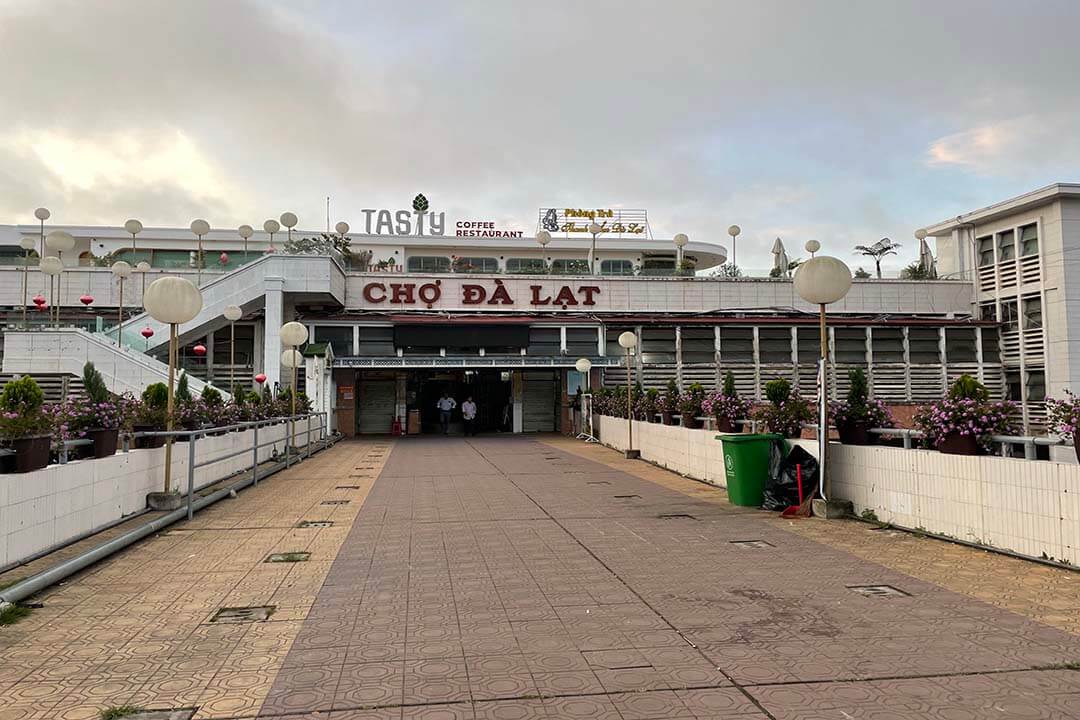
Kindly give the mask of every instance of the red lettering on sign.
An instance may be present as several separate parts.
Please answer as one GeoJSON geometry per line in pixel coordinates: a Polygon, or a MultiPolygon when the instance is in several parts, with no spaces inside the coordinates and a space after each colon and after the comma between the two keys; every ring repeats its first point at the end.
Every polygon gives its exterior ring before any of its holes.
{"type": "Polygon", "coordinates": [[[496,280],[496,286],[488,303],[493,305],[497,304],[512,305],[513,301],[507,290],[501,280],[496,280]]]}
{"type": "Polygon", "coordinates": [[[441,295],[441,291],[440,287],[441,281],[437,281],[434,283],[427,283],[419,287],[418,294],[421,301],[424,302],[429,309],[438,301],[441,295]]]}
{"type": "Polygon", "coordinates": [[[486,291],[483,286],[471,284],[464,284],[462,287],[462,300],[463,304],[479,304],[483,302],[486,297],[486,291]]]}
{"type": "Polygon", "coordinates": [[[379,303],[386,300],[386,288],[384,284],[380,283],[369,283],[363,287],[363,296],[366,301],[373,303],[379,303]],[[377,290],[380,294],[376,295],[377,290]]]}
{"type": "Polygon", "coordinates": [[[583,304],[589,306],[595,305],[596,302],[593,296],[600,293],[600,288],[597,286],[583,286],[578,289],[580,293],[584,294],[583,304]]]}
{"type": "Polygon", "coordinates": [[[392,283],[390,286],[392,295],[391,302],[394,303],[415,304],[416,301],[414,295],[415,283],[404,284],[392,283]]]}
{"type": "Polygon", "coordinates": [[[571,305],[578,305],[579,303],[574,294],[573,290],[568,286],[563,286],[557,295],[554,300],[554,304],[566,306],[571,305]]]}
{"type": "Polygon", "coordinates": [[[539,285],[530,285],[531,295],[531,305],[547,305],[551,303],[551,299],[549,295],[541,300],[540,293],[543,288],[539,285]]]}

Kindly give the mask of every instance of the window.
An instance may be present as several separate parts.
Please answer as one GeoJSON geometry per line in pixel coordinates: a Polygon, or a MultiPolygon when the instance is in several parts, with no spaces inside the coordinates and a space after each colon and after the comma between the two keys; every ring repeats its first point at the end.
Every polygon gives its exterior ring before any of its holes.
{"type": "Polygon", "coordinates": [[[529,333],[529,345],[526,354],[541,356],[559,356],[561,351],[561,333],[559,327],[531,327],[529,333]]]}
{"type": "MultiPolygon", "coordinates": [[[[394,339],[394,327],[370,327],[360,326],[359,330],[359,345],[355,353],[360,356],[392,356],[396,354],[394,339]]],[[[423,348],[420,352],[430,352],[429,348],[423,348]]]]}
{"type": "Polygon", "coordinates": [[[1041,297],[1035,296],[1022,299],[1023,315],[1023,329],[1026,330],[1038,329],[1042,327],[1042,310],[1041,297]]]}
{"type": "Polygon", "coordinates": [[[641,347],[643,362],[650,364],[672,364],[676,363],[675,344],[675,327],[647,327],[642,330],[641,341],[641,347]]]}
{"type": "Polygon", "coordinates": [[[1045,381],[1045,372],[1042,370],[1032,370],[1027,373],[1027,400],[1030,402],[1040,402],[1044,401],[1046,396],[1045,381]]]}
{"type": "Polygon", "coordinates": [[[1037,255],[1039,248],[1038,243],[1037,224],[1032,224],[1020,228],[1021,256],[1037,255]]]}
{"type": "Polygon", "coordinates": [[[715,335],[714,328],[710,326],[699,326],[687,327],[683,326],[681,330],[681,356],[683,364],[715,364],[715,335]]]}
{"type": "Polygon", "coordinates": [[[506,273],[531,274],[545,274],[547,271],[546,261],[542,258],[508,258],[506,261],[506,273]]]}
{"type": "Polygon", "coordinates": [[[1002,331],[1009,332],[1017,332],[1019,328],[1017,301],[1014,299],[1000,302],[1000,319],[1004,326],[1002,331]]]}
{"type": "MultiPolygon", "coordinates": [[[[248,368],[253,364],[254,344],[254,326],[247,324],[236,324],[234,328],[235,332],[235,346],[233,354],[237,368],[248,368]]],[[[228,371],[230,360],[230,327],[225,327],[214,332],[214,360],[216,379],[227,386],[229,375],[228,371]]]]}
{"type": "Polygon", "coordinates": [[[152,253],[152,267],[159,268],[195,268],[197,264],[194,252],[189,251],[157,250],[152,253]]]}
{"type": "Polygon", "coordinates": [[[1022,400],[1022,389],[1021,375],[1019,370],[1005,371],[1006,399],[1011,401],[1018,402],[1022,400]]]}
{"type": "Polygon", "coordinates": [[[977,351],[975,339],[976,332],[974,328],[946,328],[946,359],[949,364],[972,363],[977,362],[977,351]]]}
{"type": "Polygon", "coordinates": [[[441,256],[414,256],[407,259],[407,271],[420,273],[424,272],[439,273],[450,272],[451,263],[450,258],[441,256]]]}
{"type": "Polygon", "coordinates": [[[917,365],[937,365],[941,363],[939,340],[939,334],[936,328],[911,327],[908,332],[909,348],[909,363],[917,365]]]}
{"type": "Polygon", "coordinates": [[[998,234],[998,239],[999,261],[1002,262],[1014,259],[1016,255],[1015,248],[1015,233],[1012,229],[998,234]]]}
{"type": "Polygon", "coordinates": [[[644,259],[641,266],[641,274],[657,276],[670,275],[674,274],[675,268],[675,258],[652,257],[644,259]]]}
{"type": "Polygon", "coordinates": [[[623,259],[617,260],[601,260],[600,271],[602,275],[634,275],[634,267],[632,261],[623,259]]]}
{"type": "MultiPolygon", "coordinates": [[[[630,327],[607,327],[605,337],[606,346],[605,354],[610,357],[624,357],[627,351],[618,344],[618,338],[622,333],[627,331],[634,332],[634,328],[630,327]]],[[[636,354],[636,346],[630,353],[636,354]]]]}
{"type": "Polygon", "coordinates": [[[993,238],[989,236],[978,238],[979,266],[991,266],[994,262],[994,257],[993,238]]]}
{"type": "Polygon", "coordinates": [[[992,302],[980,304],[979,311],[979,316],[982,321],[997,321],[997,313],[996,304],[992,302]]]}
{"type": "Polygon", "coordinates": [[[453,266],[454,272],[465,273],[497,273],[499,269],[497,259],[493,257],[457,257],[453,266]]]}
{"type": "Polygon", "coordinates": [[[335,356],[346,356],[353,355],[353,326],[315,326],[314,341],[318,343],[329,342],[334,352],[335,356]]]}
{"type": "Polygon", "coordinates": [[[874,327],[871,332],[873,360],[875,364],[904,363],[903,339],[903,330],[899,328],[882,328],[874,327]]]}
{"type": "Polygon", "coordinates": [[[721,365],[738,364],[753,365],[754,359],[753,328],[740,326],[738,327],[721,327],[720,332],[721,340],[720,345],[721,365]]]}
{"type": "Polygon", "coordinates": [[[835,362],[840,364],[865,365],[867,361],[866,356],[866,335],[865,328],[838,327],[834,329],[835,362]]]}
{"type": "Polygon", "coordinates": [[[820,334],[819,327],[799,327],[797,331],[797,350],[798,362],[801,364],[817,364],[820,358],[821,353],[820,348],[820,334]]]}
{"type": "Polygon", "coordinates": [[[566,355],[573,357],[580,357],[584,356],[591,357],[596,355],[598,350],[598,337],[596,328],[566,328],[566,355]]]}
{"type": "Polygon", "coordinates": [[[982,354],[984,363],[996,363],[1000,362],[999,334],[997,328],[985,327],[981,330],[982,338],[982,354]]]}
{"type": "Polygon", "coordinates": [[[551,270],[552,274],[588,274],[590,270],[588,261],[584,259],[556,259],[552,261],[551,270]]]}
{"type": "Polygon", "coordinates": [[[759,331],[759,340],[758,345],[760,364],[780,364],[791,365],[792,361],[791,335],[789,327],[761,327],[759,331]]]}

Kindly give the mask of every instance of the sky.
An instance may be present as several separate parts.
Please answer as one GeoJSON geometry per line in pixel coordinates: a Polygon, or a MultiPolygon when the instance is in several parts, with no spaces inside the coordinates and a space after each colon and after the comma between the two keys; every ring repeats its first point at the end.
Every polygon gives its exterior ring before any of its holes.
{"type": "Polygon", "coordinates": [[[798,258],[807,239],[818,239],[826,252],[870,269],[873,262],[852,256],[852,247],[889,237],[903,246],[884,266],[893,272],[918,257],[914,229],[1054,182],[1080,180],[1079,92],[1075,91],[1075,28],[1080,26],[1080,1],[878,0],[654,0],[320,1],[184,0],[0,0],[0,223],[34,223],[33,208],[47,206],[57,223],[119,225],[132,216],[151,226],[186,226],[198,216],[219,227],[255,224],[289,209],[306,229],[324,229],[329,195],[332,220],[361,224],[361,208],[408,208],[418,192],[454,220],[488,220],[533,234],[539,207],[647,208],[654,238],[686,233],[692,240],[729,244],[727,226],[739,223],[738,262],[748,268],[769,268],[776,236],[798,258]]]}

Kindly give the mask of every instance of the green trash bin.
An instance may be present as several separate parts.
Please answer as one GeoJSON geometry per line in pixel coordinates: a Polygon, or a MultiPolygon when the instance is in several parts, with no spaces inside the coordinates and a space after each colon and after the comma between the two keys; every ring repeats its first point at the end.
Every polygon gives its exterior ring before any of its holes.
{"type": "Polygon", "coordinates": [[[763,491],[768,475],[769,468],[770,448],[774,440],[783,440],[783,435],[772,433],[738,434],[716,435],[716,439],[721,440],[727,490],[730,502],[736,506],[758,507],[763,503],[763,491]]]}

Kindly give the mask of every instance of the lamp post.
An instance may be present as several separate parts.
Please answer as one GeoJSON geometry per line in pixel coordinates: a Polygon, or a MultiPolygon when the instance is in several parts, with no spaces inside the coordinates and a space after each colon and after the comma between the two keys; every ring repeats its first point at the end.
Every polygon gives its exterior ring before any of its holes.
{"type": "Polygon", "coordinates": [[[118,334],[118,346],[122,348],[123,344],[122,334],[123,330],[123,317],[124,305],[123,298],[124,282],[132,274],[132,268],[130,264],[125,261],[118,261],[112,265],[111,272],[119,281],[118,334]]]}
{"type": "Polygon", "coordinates": [[[275,250],[273,242],[273,235],[280,230],[280,225],[277,220],[270,219],[265,221],[263,227],[265,232],[269,234],[270,241],[269,252],[273,253],[275,250]]]}
{"type": "MultiPolygon", "coordinates": [[[[202,309],[203,301],[200,290],[187,279],[173,276],[166,276],[155,280],[147,289],[143,299],[144,308],[157,321],[170,325],[168,356],[168,382],[166,431],[170,433],[173,429],[174,407],[174,384],[177,360],[177,326],[190,321],[195,318],[202,309]]],[[[170,434],[166,440],[165,463],[164,494],[169,494],[171,490],[171,465],[173,438],[170,434]]]]}
{"type": "Polygon", "coordinates": [[[140,274],[141,278],[141,294],[145,295],[146,287],[146,274],[150,271],[151,267],[149,263],[145,261],[141,261],[135,266],[134,271],[140,274]]]}
{"type": "Polygon", "coordinates": [[[683,233],[679,233],[674,236],[673,241],[677,249],[676,274],[680,274],[683,269],[684,247],[688,244],[689,240],[688,236],[683,233]]]}
{"type": "Polygon", "coordinates": [[[591,361],[587,358],[583,357],[578,359],[575,363],[575,369],[584,376],[585,391],[582,394],[582,401],[580,409],[582,416],[582,432],[577,435],[577,439],[582,439],[588,442],[596,442],[593,432],[592,420],[591,381],[590,373],[592,366],[591,361]]]}
{"type": "Polygon", "coordinates": [[[547,261],[544,254],[546,250],[546,246],[551,242],[551,234],[546,230],[540,230],[536,235],[536,241],[540,246],[542,255],[541,259],[546,271],[547,269],[547,261]]]}
{"type": "Polygon", "coordinates": [[[735,242],[736,238],[741,232],[740,226],[734,224],[728,227],[728,233],[731,237],[731,255],[730,264],[734,266],[736,263],[735,242]]]}
{"type": "Polygon", "coordinates": [[[794,289],[803,300],[819,306],[820,346],[820,362],[818,380],[818,435],[819,447],[820,489],[822,500],[829,502],[829,493],[827,466],[828,432],[828,385],[827,381],[828,363],[828,345],[826,319],[826,305],[837,302],[847,294],[852,284],[852,277],[849,267],[839,259],[827,255],[812,258],[799,266],[793,281],[794,289]]]}
{"type": "Polygon", "coordinates": [[[73,249],[75,245],[75,238],[68,232],[57,230],[48,234],[45,239],[46,250],[52,252],[57,262],[57,268],[54,281],[56,285],[55,296],[53,300],[55,323],[58,328],[60,318],[61,294],[60,274],[63,270],[62,254],[73,249]]]}
{"type": "Polygon", "coordinates": [[[27,306],[28,286],[29,254],[31,250],[35,247],[36,241],[31,237],[25,237],[20,240],[20,245],[25,251],[23,274],[22,295],[22,303],[23,307],[22,318],[22,322],[25,329],[27,322],[27,306]]]}
{"type": "MultiPolygon", "coordinates": [[[[50,256],[41,259],[39,265],[41,272],[49,277],[49,284],[50,304],[56,307],[59,282],[57,277],[63,270],[63,263],[58,257],[50,256]],[[54,281],[57,287],[57,293],[53,291],[54,281]]],[[[55,318],[54,327],[58,327],[59,319],[59,312],[52,315],[55,318]]]]}
{"type": "Polygon", "coordinates": [[[51,217],[51,213],[47,208],[39,207],[34,212],[35,218],[39,220],[40,226],[40,239],[39,258],[45,257],[45,245],[44,222],[51,217]]]}
{"type": "Polygon", "coordinates": [[[143,229],[143,225],[138,219],[128,219],[124,225],[125,231],[132,235],[132,253],[133,261],[135,260],[136,246],[136,237],[143,229]]]}
{"type": "Polygon", "coordinates": [[[632,420],[632,381],[631,356],[632,350],[637,346],[637,338],[635,333],[631,331],[624,331],[618,338],[618,344],[626,350],[627,388],[627,410],[628,432],[628,443],[627,448],[624,454],[627,459],[636,459],[640,457],[640,452],[633,449],[632,420]]]}
{"type": "Polygon", "coordinates": [[[821,245],[819,241],[815,240],[808,240],[804,246],[805,249],[810,255],[812,259],[819,250],[820,252],[821,245]]]}
{"type": "Polygon", "coordinates": [[[253,228],[250,225],[244,224],[238,227],[238,233],[243,240],[244,256],[244,263],[246,264],[248,260],[248,241],[254,232],[253,228]]]}
{"type": "Polygon", "coordinates": [[[291,237],[292,229],[298,224],[298,218],[294,213],[290,212],[281,213],[280,220],[281,225],[287,228],[287,242],[291,243],[291,237]]]}
{"type": "Polygon", "coordinates": [[[590,274],[597,275],[595,266],[596,256],[597,236],[603,232],[603,227],[599,223],[593,222],[588,225],[588,231],[592,236],[592,240],[589,261],[590,274]]]}
{"type": "Polygon", "coordinates": [[[350,230],[350,227],[348,223],[344,221],[341,221],[335,224],[335,230],[343,240],[350,230]]]}
{"type": "Polygon", "coordinates": [[[235,322],[241,318],[243,314],[242,310],[239,306],[231,305],[225,308],[223,312],[224,317],[230,322],[230,382],[229,391],[235,395],[235,322]]]}
{"type": "Polygon", "coordinates": [[[211,230],[208,222],[202,219],[195,219],[190,226],[190,230],[198,237],[197,254],[197,267],[198,273],[197,275],[199,284],[201,284],[201,271],[204,265],[203,258],[203,253],[202,238],[211,230]]]}

